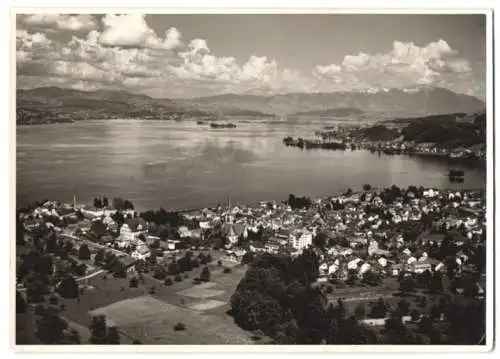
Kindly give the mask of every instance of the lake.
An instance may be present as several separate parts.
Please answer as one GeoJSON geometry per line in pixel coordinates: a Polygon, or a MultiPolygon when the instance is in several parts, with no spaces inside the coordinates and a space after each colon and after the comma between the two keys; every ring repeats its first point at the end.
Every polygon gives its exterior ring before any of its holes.
{"type": "Polygon", "coordinates": [[[365,151],[339,151],[303,150],[283,146],[282,139],[285,135],[311,137],[315,131],[333,123],[317,120],[278,122],[239,122],[236,129],[212,129],[207,125],[198,125],[194,122],[110,120],[34,126],[17,126],[17,208],[42,199],[69,201],[76,195],[79,203],[91,203],[94,196],[121,197],[131,200],[138,210],[158,208],[175,209],[212,206],[220,202],[226,203],[231,190],[232,203],[247,203],[262,200],[281,200],[287,198],[288,194],[315,196],[333,195],[350,187],[354,190],[359,189],[366,183],[379,188],[395,184],[399,186],[419,185],[438,188],[465,188],[484,189],[486,184],[486,170],[467,168],[444,162],[415,157],[378,155],[365,151]],[[446,175],[450,169],[466,170],[465,184],[450,184],[446,175]]]}

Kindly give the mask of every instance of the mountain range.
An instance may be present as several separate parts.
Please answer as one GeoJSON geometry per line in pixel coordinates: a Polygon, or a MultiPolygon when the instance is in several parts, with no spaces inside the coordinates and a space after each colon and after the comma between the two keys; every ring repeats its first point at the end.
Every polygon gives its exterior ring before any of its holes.
{"type": "Polygon", "coordinates": [[[393,113],[406,116],[437,114],[460,112],[476,112],[484,110],[486,103],[475,97],[456,93],[440,87],[424,87],[411,90],[401,89],[389,89],[376,92],[293,93],[269,95],[235,94],[228,94],[190,99],[163,99],[153,98],[143,94],[135,94],[124,91],[116,91],[100,90],[92,92],[54,87],[46,87],[26,90],[20,89],[16,91],[17,109],[41,110],[74,113],[85,112],[91,116],[95,114],[129,116],[154,116],[165,113],[181,113],[195,115],[204,115],[218,113],[235,116],[289,115],[298,114],[302,115],[343,116],[374,112],[393,113]]]}

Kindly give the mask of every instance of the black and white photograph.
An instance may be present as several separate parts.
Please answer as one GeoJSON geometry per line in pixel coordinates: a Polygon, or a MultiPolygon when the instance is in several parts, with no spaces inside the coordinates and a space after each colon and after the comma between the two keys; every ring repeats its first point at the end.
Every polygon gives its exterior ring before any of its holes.
{"type": "Polygon", "coordinates": [[[491,283],[493,250],[492,152],[491,71],[491,11],[429,12],[337,11],[151,12],[116,8],[111,11],[60,12],[55,10],[16,11],[11,15],[14,76],[12,122],[14,139],[12,231],[12,306],[16,347],[84,345],[194,346],[198,345],[355,346],[471,346],[480,350],[493,343],[491,283]]]}

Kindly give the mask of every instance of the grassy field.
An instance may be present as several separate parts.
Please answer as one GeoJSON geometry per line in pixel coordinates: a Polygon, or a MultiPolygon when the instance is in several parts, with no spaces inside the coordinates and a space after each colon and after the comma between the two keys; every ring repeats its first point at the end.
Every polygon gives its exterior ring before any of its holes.
{"type": "Polygon", "coordinates": [[[64,299],[66,307],[63,315],[70,320],[84,327],[89,327],[92,312],[106,314],[107,321],[117,323],[123,338],[122,342],[130,342],[136,338],[147,344],[243,344],[252,343],[251,334],[238,327],[227,313],[231,296],[246,270],[244,266],[233,266],[230,273],[223,273],[224,266],[219,266],[215,261],[208,265],[211,272],[211,282],[194,285],[192,279],[200,275],[203,266],[181,275],[184,280],[165,287],[162,280],[157,280],[147,275],[137,288],[129,288],[129,280],[134,275],[128,272],[128,278],[114,278],[110,275],[98,275],[86,281],[89,286],[79,300],[73,299],[64,299]],[[174,331],[173,326],[180,321],[186,325],[186,331],[174,331]],[[151,287],[156,287],[153,293],[151,287]],[[189,278],[185,279],[186,274],[189,278]]]}
{"type": "Polygon", "coordinates": [[[229,316],[203,313],[199,311],[184,308],[164,302],[151,296],[147,295],[118,302],[106,307],[98,309],[95,313],[101,313],[118,325],[121,332],[130,337],[139,339],[145,344],[251,344],[250,334],[239,328],[229,316]],[[187,329],[180,331],[175,331],[174,326],[181,321],[187,329]]]}

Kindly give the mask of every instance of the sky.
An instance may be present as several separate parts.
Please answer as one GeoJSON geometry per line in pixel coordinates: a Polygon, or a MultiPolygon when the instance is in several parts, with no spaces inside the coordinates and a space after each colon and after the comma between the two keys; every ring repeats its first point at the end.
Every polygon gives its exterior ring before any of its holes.
{"type": "Polygon", "coordinates": [[[412,88],[416,86],[438,86],[484,99],[486,63],[486,15],[390,14],[233,14],[164,15],[120,14],[43,14],[16,15],[16,65],[18,89],[52,86],[90,91],[100,89],[123,90],[159,98],[192,98],[226,93],[267,94],[295,92],[378,91],[384,88],[412,88]]]}

